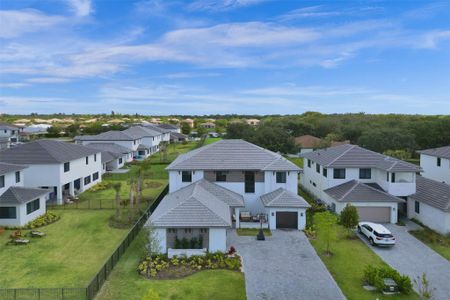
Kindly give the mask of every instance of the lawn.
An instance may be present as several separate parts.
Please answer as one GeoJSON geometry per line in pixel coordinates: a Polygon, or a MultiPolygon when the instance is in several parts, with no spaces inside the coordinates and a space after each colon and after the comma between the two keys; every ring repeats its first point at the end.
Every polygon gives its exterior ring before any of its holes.
{"type": "MultiPolygon", "coordinates": [[[[259,230],[260,229],[252,228],[240,228],[236,230],[237,234],[241,236],[255,236],[258,234],[259,230]]],[[[271,236],[271,231],[268,229],[263,229],[264,235],[267,236],[271,236]]]]}
{"type": "MultiPolygon", "coordinates": [[[[356,299],[354,300],[392,299],[419,299],[418,294],[405,295],[387,296],[374,292],[366,291],[362,286],[363,271],[367,265],[378,266],[386,265],[372,250],[359,239],[355,239],[351,240],[346,238],[347,232],[342,226],[336,224],[337,240],[331,243],[331,250],[333,254],[331,257],[323,255],[326,249],[326,243],[320,238],[324,236],[322,232],[317,232],[317,238],[311,241],[311,243],[342,291],[349,300],[356,299]]],[[[316,218],[314,218],[315,226],[317,223],[316,218]]]]}
{"type": "Polygon", "coordinates": [[[426,227],[422,229],[411,231],[408,232],[424,243],[445,258],[450,261],[450,236],[445,236],[438,233],[426,227]]]}
{"type": "Polygon", "coordinates": [[[245,299],[245,290],[244,275],[238,272],[225,270],[216,270],[202,271],[182,279],[172,280],[150,280],[144,278],[137,273],[136,269],[143,254],[145,241],[142,232],[135,240],[125,253],[106,282],[96,298],[97,300],[116,299],[138,300],[151,288],[159,294],[162,300],[169,300],[184,299],[188,300],[207,299],[234,300],[245,299]]]}
{"type": "Polygon", "coordinates": [[[220,140],[222,140],[222,138],[206,138],[204,145],[206,145],[211,144],[220,140]]]}
{"type": "Polygon", "coordinates": [[[102,265],[120,243],[126,234],[127,230],[109,228],[108,220],[113,211],[109,210],[58,210],[54,213],[61,215],[61,219],[57,222],[39,229],[48,235],[42,238],[33,238],[29,244],[20,246],[6,245],[10,231],[5,231],[0,237],[0,287],[4,288],[51,287],[84,287],[98,271],[102,265]]]}
{"type": "Polygon", "coordinates": [[[303,168],[303,158],[299,157],[286,157],[288,156],[284,157],[298,166],[298,167],[303,168]]]}

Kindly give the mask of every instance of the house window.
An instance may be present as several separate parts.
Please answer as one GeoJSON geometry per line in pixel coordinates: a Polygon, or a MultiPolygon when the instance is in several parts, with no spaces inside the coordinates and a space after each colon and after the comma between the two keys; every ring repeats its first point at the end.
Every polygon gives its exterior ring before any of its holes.
{"type": "Polygon", "coordinates": [[[186,228],[185,231],[185,233],[191,233],[192,231],[192,229],[188,228],[186,228]]]}
{"type": "Polygon", "coordinates": [[[192,182],[192,172],[190,171],[182,171],[182,182],[192,182]]]}
{"type": "Polygon", "coordinates": [[[99,176],[99,173],[97,172],[92,175],[93,179],[93,181],[94,181],[98,180],[99,176]]]}
{"type": "Polygon", "coordinates": [[[97,154],[94,154],[94,162],[98,161],[97,160],[97,154]]]}
{"type": "Polygon", "coordinates": [[[176,233],[176,229],[174,228],[168,228],[168,233],[176,233]]]}
{"type": "Polygon", "coordinates": [[[387,180],[389,183],[389,172],[387,172],[386,182],[387,180]]]}
{"type": "Polygon", "coordinates": [[[276,183],[286,183],[286,172],[276,172],[276,183]]]}
{"type": "Polygon", "coordinates": [[[346,169],[334,169],[333,176],[334,179],[345,179],[346,173],[346,169]]]}
{"type": "Polygon", "coordinates": [[[119,158],[119,164],[122,164],[123,160],[122,158],[119,158]]]}
{"type": "Polygon", "coordinates": [[[227,172],[225,171],[216,171],[216,181],[219,182],[226,182],[227,172]]]}
{"type": "Polygon", "coordinates": [[[416,201],[415,202],[415,213],[419,214],[420,212],[420,202],[416,201]]]}
{"type": "Polygon", "coordinates": [[[85,157],[86,164],[87,166],[89,162],[89,158],[87,157],[85,157]]]}
{"type": "Polygon", "coordinates": [[[20,173],[20,171],[16,171],[18,172],[15,172],[15,179],[16,183],[19,183],[21,179],[20,176],[21,178],[20,173]]]}
{"type": "Polygon", "coordinates": [[[392,173],[391,176],[391,182],[393,183],[397,182],[395,180],[395,173],[392,173]]]}
{"type": "Polygon", "coordinates": [[[5,186],[5,176],[3,175],[1,176],[0,177],[0,188],[6,187],[5,186]]]}
{"type": "Polygon", "coordinates": [[[307,161],[307,165],[310,169],[311,167],[311,160],[308,159],[307,161]]]}
{"type": "Polygon", "coordinates": [[[245,193],[255,193],[255,172],[249,171],[245,171],[244,175],[245,185],[244,189],[245,193]]]}
{"type": "Polygon", "coordinates": [[[91,176],[88,176],[84,178],[84,185],[86,185],[90,184],[91,180],[91,176]]]}
{"type": "Polygon", "coordinates": [[[200,233],[207,233],[208,231],[208,229],[206,228],[201,228],[200,231],[200,233]]]}
{"type": "Polygon", "coordinates": [[[438,157],[437,160],[437,166],[440,167],[441,165],[441,158],[438,157]]]}
{"type": "Polygon", "coordinates": [[[316,164],[316,172],[320,174],[320,165],[318,164],[316,164]]]}
{"type": "Polygon", "coordinates": [[[326,177],[327,177],[327,169],[325,168],[323,168],[323,176],[326,177]]]}
{"type": "Polygon", "coordinates": [[[66,162],[65,164],[64,162],[64,172],[69,172],[70,170],[70,162],[66,162]]]}
{"type": "Polygon", "coordinates": [[[39,210],[40,206],[40,201],[41,200],[37,199],[32,201],[28,203],[27,204],[27,208],[26,206],[27,211],[27,215],[32,213],[38,210],[39,210]]]}
{"type": "Polygon", "coordinates": [[[369,168],[362,168],[360,169],[359,170],[359,178],[362,179],[371,179],[371,169],[369,168]]]}
{"type": "Polygon", "coordinates": [[[0,207],[0,219],[16,219],[17,215],[16,211],[16,207],[0,207]]]}

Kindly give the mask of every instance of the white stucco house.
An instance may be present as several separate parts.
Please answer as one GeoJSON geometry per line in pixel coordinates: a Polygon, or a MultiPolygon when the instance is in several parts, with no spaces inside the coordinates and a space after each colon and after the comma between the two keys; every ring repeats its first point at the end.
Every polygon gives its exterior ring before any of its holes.
{"type": "Polygon", "coordinates": [[[0,226],[11,226],[9,227],[23,226],[46,212],[46,201],[50,192],[51,191],[45,189],[31,188],[24,187],[24,180],[23,171],[27,167],[22,165],[9,164],[0,162],[0,226]]]}
{"type": "Polygon", "coordinates": [[[421,176],[417,176],[416,181],[417,190],[416,193],[408,197],[408,217],[416,219],[437,232],[444,234],[450,234],[450,185],[431,179],[421,176]]]}
{"type": "Polygon", "coordinates": [[[110,172],[123,167],[128,160],[133,157],[133,152],[129,149],[114,143],[91,143],[86,145],[86,147],[95,149],[101,151],[102,160],[102,173],[110,172]]]}
{"type": "Polygon", "coordinates": [[[304,173],[301,177],[301,186],[319,200],[328,205],[331,210],[340,213],[347,203],[356,206],[361,221],[385,222],[396,223],[398,219],[398,213],[406,214],[406,197],[416,193],[416,173],[421,171],[420,167],[403,161],[368,150],[356,145],[344,144],[307,153],[301,155],[304,159],[304,173]]]}
{"type": "Polygon", "coordinates": [[[19,142],[19,134],[21,130],[20,128],[6,123],[0,123],[0,149],[3,149],[8,148],[13,144],[19,142]]]}
{"type": "Polygon", "coordinates": [[[444,183],[450,184],[450,146],[429,149],[418,151],[420,154],[420,164],[423,171],[421,174],[425,177],[431,179],[441,182],[446,182],[444,183]]]}
{"type": "Polygon", "coordinates": [[[241,211],[254,216],[261,214],[266,216],[266,226],[270,229],[284,228],[303,229],[306,223],[306,210],[310,205],[297,194],[298,175],[301,169],[280,155],[242,140],[222,140],[181,155],[166,168],[169,174],[169,193],[161,202],[149,220],[148,224],[152,224],[157,230],[161,246],[164,251],[169,251],[174,245],[173,240],[182,237],[203,234],[204,248],[209,251],[226,251],[226,229],[233,226],[240,229],[244,224],[240,219],[241,211]]]}
{"type": "Polygon", "coordinates": [[[45,188],[51,191],[50,200],[62,205],[66,197],[81,193],[101,181],[102,170],[101,151],[83,146],[69,143],[51,140],[39,140],[33,142],[22,144],[16,147],[0,151],[0,162],[24,165],[28,167],[23,170],[24,184],[25,187],[45,188]]]}
{"type": "Polygon", "coordinates": [[[181,131],[180,127],[177,126],[172,124],[164,123],[160,123],[162,124],[157,124],[156,126],[163,129],[168,130],[173,133],[181,133],[181,131]]]}

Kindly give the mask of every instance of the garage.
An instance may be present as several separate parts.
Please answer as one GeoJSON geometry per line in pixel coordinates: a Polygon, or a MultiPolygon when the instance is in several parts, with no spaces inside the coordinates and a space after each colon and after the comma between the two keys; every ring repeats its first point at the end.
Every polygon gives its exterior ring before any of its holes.
{"type": "Polygon", "coordinates": [[[276,228],[284,228],[297,229],[298,227],[298,212],[285,212],[280,211],[276,212],[276,228]]]}
{"type": "Polygon", "coordinates": [[[390,223],[391,217],[390,219],[391,208],[389,207],[381,207],[359,206],[361,207],[356,206],[359,216],[359,220],[362,221],[366,221],[380,223],[390,223]]]}

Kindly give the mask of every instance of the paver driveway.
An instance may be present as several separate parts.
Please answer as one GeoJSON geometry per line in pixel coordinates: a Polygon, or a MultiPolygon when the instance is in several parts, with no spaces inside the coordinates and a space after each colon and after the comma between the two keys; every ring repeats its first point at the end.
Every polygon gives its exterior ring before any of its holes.
{"type": "Polygon", "coordinates": [[[286,300],[307,299],[331,299],[336,300],[346,298],[310,244],[304,233],[294,230],[290,231],[278,230],[272,231],[272,236],[266,237],[266,241],[257,241],[254,237],[238,236],[234,230],[229,230],[227,240],[228,246],[234,246],[243,258],[246,286],[247,299],[251,300],[268,299],[286,300]]]}
{"type": "MultiPolygon", "coordinates": [[[[401,273],[409,276],[412,280],[425,273],[435,291],[434,292],[435,300],[444,299],[450,299],[450,262],[438,254],[430,248],[418,240],[407,232],[409,228],[405,226],[399,226],[391,224],[384,225],[391,231],[396,238],[396,245],[391,248],[369,246],[377,254],[389,265],[401,273]]],[[[368,241],[363,238],[366,243],[368,241]]]]}

